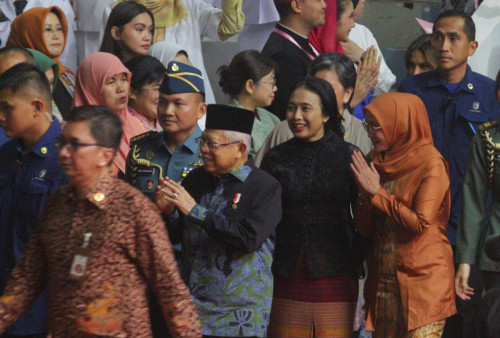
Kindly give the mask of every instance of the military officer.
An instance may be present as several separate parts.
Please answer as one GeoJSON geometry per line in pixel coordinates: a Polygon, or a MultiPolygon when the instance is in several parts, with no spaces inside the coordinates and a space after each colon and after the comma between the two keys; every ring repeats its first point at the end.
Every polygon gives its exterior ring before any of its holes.
{"type": "MultiPolygon", "coordinates": [[[[500,121],[492,121],[479,126],[477,134],[473,137],[470,148],[464,178],[461,215],[458,229],[457,246],[457,259],[462,269],[470,270],[471,265],[477,265],[482,272],[484,284],[486,291],[500,286],[500,265],[488,257],[483,250],[486,238],[491,235],[500,233],[500,121]],[[486,213],[488,200],[488,194],[491,189],[491,206],[486,227],[481,226],[486,213]]],[[[458,281],[457,289],[467,294],[468,289],[472,292],[467,279],[458,281]]]]}
{"type": "Polygon", "coordinates": [[[177,182],[182,181],[193,168],[203,165],[198,156],[199,149],[195,139],[200,136],[202,131],[198,126],[197,121],[203,117],[206,111],[205,94],[202,72],[195,67],[178,62],[173,61],[168,64],[168,68],[160,89],[160,97],[158,103],[158,120],[163,130],[159,132],[151,131],[132,138],[130,144],[130,150],[127,161],[125,180],[139,189],[147,196],[153,199],[160,177],[167,176],[177,182]]]}

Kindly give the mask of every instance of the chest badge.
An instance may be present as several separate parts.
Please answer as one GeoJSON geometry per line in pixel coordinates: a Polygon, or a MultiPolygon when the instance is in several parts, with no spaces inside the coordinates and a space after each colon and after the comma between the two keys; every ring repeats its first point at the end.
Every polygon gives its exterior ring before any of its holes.
{"type": "Polygon", "coordinates": [[[149,180],[147,183],[147,189],[149,190],[153,189],[155,182],[154,180],[149,180]]]}
{"type": "Polygon", "coordinates": [[[40,178],[44,178],[44,175],[45,177],[47,171],[45,170],[47,169],[41,169],[38,176],[40,178]]]}
{"type": "Polygon", "coordinates": [[[233,207],[233,209],[237,209],[237,203],[239,203],[241,196],[241,194],[240,193],[236,193],[233,199],[232,209],[233,207]]]}
{"type": "Polygon", "coordinates": [[[48,151],[46,147],[42,147],[40,150],[42,154],[47,154],[48,151]]]}
{"type": "Polygon", "coordinates": [[[151,159],[152,159],[154,155],[153,151],[147,151],[146,154],[146,158],[150,160],[151,159]]]}
{"type": "Polygon", "coordinates": [[[478,102],[473,102],[472,109],[474,111],[479,111],[480,103],[478,102]]]}
{"type": "Polygon", "coordinates": [[[99,192],[95,194],[94,194],[93,198],[96,202],[100,202],[104,200],[105,199],[105,195],[103,193],[99,192]]]}

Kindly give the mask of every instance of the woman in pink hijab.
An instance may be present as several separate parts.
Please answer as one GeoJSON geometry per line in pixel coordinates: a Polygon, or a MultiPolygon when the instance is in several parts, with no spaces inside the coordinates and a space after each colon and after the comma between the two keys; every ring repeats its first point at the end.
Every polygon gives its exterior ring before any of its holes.
{"type": "Polygon", "coordinates": [[[73,106],[76,107],[87,105],[103,105],[108,107],[120,117],[123,127],[123,135],[119,150],[113,162],[115,172],[121,171],[124,174],[126,160],[129,150],[130,138],[147,131],[140,121],[129,113],[127,108],[131,74],[130,72],[115,55],[103,52],[99,52],[90,55],[81,62],[77,70],[73,106]]]}

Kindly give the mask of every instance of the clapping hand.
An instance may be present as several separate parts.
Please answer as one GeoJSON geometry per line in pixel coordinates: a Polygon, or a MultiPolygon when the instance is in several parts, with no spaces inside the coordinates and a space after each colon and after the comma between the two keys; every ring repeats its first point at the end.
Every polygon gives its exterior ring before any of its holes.
{"type": "Polygon", "coordinates": [[[354,151],[352,155],[352,162],[350,165],[358,185],[359,190],[362,197],[366,198],[370,198],[377,192],[380,187],[380,177],[373,163],[373,161],[369,167],[360,151],[358,151],[354,151]]]}
{"type": "Polygon", "coordinates": [[[196,204],[196,202],[185,189],[180,183],[174,181],[167,177],[161,178],[157,189],[155,197],[155,201],[162,213],[168,214],[172,212],[176,206],[185,216],[189,213],[196,204]]]}

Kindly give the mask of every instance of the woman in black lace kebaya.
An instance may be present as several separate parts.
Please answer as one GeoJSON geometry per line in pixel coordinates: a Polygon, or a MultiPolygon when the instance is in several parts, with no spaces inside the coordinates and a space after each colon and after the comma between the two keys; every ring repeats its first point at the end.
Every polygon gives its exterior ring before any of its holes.
{"type": "Polygon", "coordinates": [[[354,230],[350,206],[355,202],[358,192],[356,183],[349,167],[352,152],[356,147],[344,141],[341,120],[334,93],[330,84],[323,79],[313,78],[297,84],[291,95],[286,116],[294,138],[271,149],[262,162],[261,167],[279,180],[283,190],[282,197],[283,217],[276,230],[276,246],[272,270],[275,278],[273,302],[268,336],[273,337],[305,336],[312,337],[351,337],[358,291],[358,269],[364,257],[366,243],[354,230]]]}

